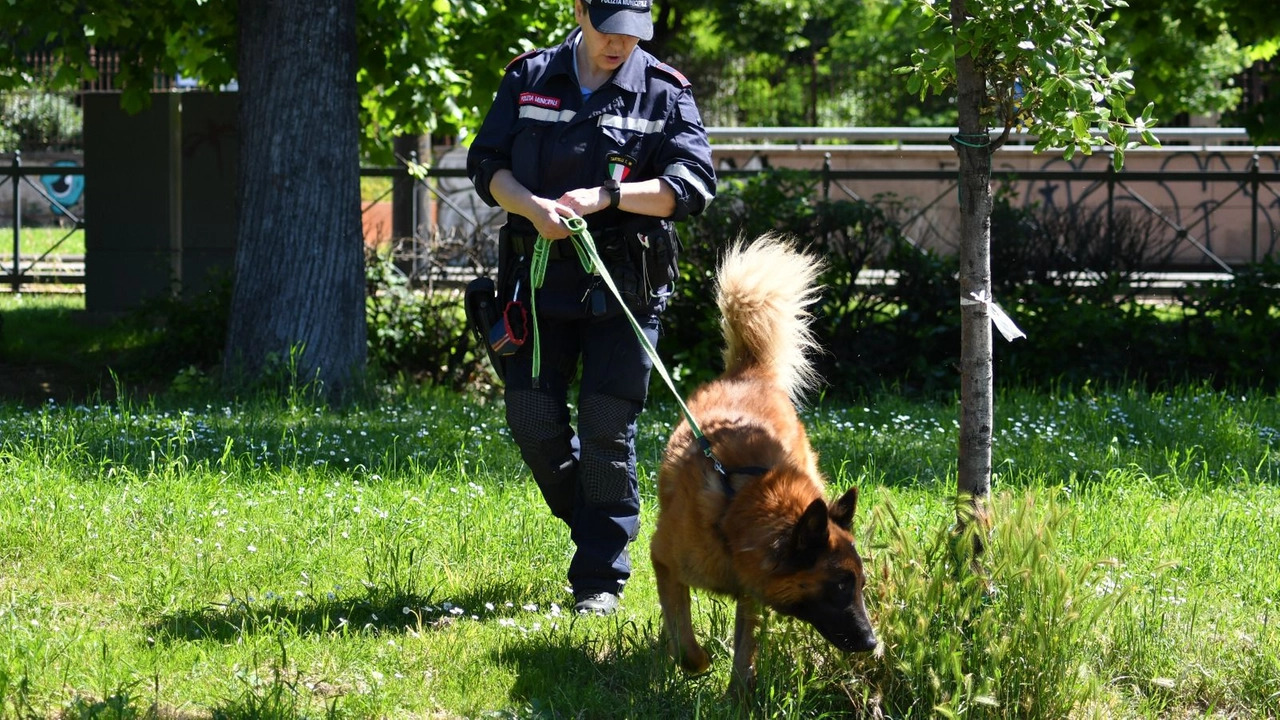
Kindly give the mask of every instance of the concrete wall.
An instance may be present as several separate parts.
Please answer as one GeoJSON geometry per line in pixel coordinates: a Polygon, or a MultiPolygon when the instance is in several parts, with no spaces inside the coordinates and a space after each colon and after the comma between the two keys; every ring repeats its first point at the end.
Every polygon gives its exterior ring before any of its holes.
{"type": "Polygon", "coordinates": [[[133,116],[121,110],[117,94],[85,95],[85,182],[86,311],[110,313],[132,309],[147,299],[174,293],[190,296],[207,290],[214,272],[232,272],[236,229],[235,189],[238,149],[236,126],[237,98],[233,93],[154,93],[150,107],[133,116]]]}

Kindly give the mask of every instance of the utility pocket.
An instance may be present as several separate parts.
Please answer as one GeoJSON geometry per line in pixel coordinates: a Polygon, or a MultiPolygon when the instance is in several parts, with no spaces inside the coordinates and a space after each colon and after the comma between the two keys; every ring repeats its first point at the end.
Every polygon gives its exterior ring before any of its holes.
{"type": "Polygon", "coordinates": [[[679,278],[677,261],[680,248],[678,236],[673,225],[666,220],[635,233],[635,253],[640,266],[647,296],[652,299],[679,278]]]}

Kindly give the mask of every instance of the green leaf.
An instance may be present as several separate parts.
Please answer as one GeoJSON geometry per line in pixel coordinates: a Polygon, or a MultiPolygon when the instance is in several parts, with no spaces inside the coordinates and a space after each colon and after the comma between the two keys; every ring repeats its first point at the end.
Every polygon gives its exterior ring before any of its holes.
{"type": "Polygon", "coordinates": [[[1086,118],[1082,115],[1077,114],[1071,119],[1073,132],[1076,139],[1087,139],[1089,136],[1089,124],[1086,118]]]}

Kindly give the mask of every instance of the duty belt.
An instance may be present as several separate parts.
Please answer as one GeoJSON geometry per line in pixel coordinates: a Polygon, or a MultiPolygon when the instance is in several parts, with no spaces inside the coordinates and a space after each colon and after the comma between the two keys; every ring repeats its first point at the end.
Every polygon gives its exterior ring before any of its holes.
{"type": "MultiPolygon", "coordinates": [[[[529,236],[511,234],[508,239],[516,253],[526,258],[532,258],[537,239],[537,235],[529,236]]],[[[548,260],[555,260],[566,259],[575,256],[570,252],[561,253],[562,241],[553,241],[548,244],[548,260]]]]}
{"type": "MultiPolygon", "coordinates": [[[[508,239],[516,253],[527,258],[532,257],[537,239],[537,235],[524,235],[510,232],[508,239]]],[[[548,260],[556,260],[577,258],[570,245],[570,238],[558,241],[552,241],[548,243],[548,260]]],[[[616,240],[619,230],[615,228],[609,228],[595,232],[596,238],[606,238],[616,240]]]]}

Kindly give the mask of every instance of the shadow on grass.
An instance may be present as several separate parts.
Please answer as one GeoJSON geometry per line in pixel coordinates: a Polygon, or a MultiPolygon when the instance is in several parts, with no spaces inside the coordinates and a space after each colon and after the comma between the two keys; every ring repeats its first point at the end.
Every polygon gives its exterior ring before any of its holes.
{"type": "Polygon", "coordinates": [[[712,671],[695,677],[682,672],[666,651],[659,620],[641,621],[616,616],[604,618],[587,616],[573,618],[574,626],[586,625],[588,632],[531,633],[491,651],[492,663],[510,668],[516,679],[509,692],[511,706],[521,708],[532,718],[592,717],[733,719],[755,717],[860,717],[846,691],[824,677],[801,676],[814,669],[807,664],[797,665],[791,655],[764,661],[754,697],[740,705],[728,692],[731,649],[704,637],[713,656],[712,671]]]}
{"type": "Polygon", "coordinates": [[[206,640],[225,641],[248,635],[286,631],[302,636],[367,634],[371,635],[423,633],[444,630],[462,621],[497,621],[508,618],[521,624],[545,621],[543,615],[554,600],[535,599],[533,611],[509,602],[510,598],[519,597],[528,590],[505,584],[495,584],[466,594],[440,597],[433,590],[426,594],[381,592],[375,587],[362,597],[336,597],[331,594],[324,598],[307,595],[300,597],[238,598],[197,609],[162,615],[147,627],[147,634],[158,644],[173,644],[206,640]]]}
{"type": "Polygon", "coordinates": [[[509,691],[513,707],[521,707],[533,717],[721,717],[722,713],[708,711],[713,705],[725,703],[721,679],[711,674],[688,678],[672,663],[659,639],[657,625],[619,617],[578,616],[569,621],[575,625],[586,624],[591,632],[560,632],[532,633],[491,651],[493,664],[511,668],[517,679],[509,691]]]}

